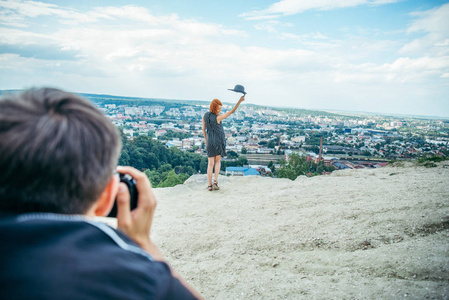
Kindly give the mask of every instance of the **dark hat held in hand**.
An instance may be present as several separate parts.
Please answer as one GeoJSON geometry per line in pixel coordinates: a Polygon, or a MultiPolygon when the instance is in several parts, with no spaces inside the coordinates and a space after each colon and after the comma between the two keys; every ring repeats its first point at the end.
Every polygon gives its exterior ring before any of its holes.
{"type": "Polygon", "coordinates": [[[234,89],[227,89],[235,92],[243,93],[245,95],[247,94],[244,89],[245,88],[241,85],[235,85],[234,89]]]}

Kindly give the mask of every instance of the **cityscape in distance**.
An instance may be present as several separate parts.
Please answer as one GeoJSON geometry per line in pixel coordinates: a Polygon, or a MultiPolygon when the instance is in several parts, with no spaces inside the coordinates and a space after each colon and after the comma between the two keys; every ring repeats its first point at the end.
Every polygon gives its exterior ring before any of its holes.
{"type": "MultiPolygon", "coordinates": [[[[274,161],[283,156],[296,152],[309,156],[317,156],[320,152],[321,137],[323,137],[321,153],[328,165],[337,162],[336,168],[353,168],[377,165],[365,161],[387,161],[405,159],[414,159],[430,156],[448,156],[449,119],[433,117],[388,115],[369,113],[333,112],[290,108],[268,107],[244,103],[241,107],[223,123],[227,141],[227,150],[246,155],[252,163],[263,163],[262,155],[274,155],[274,161]],[[353,161],[349,163],[340,164],[338,160],[353,161]]],[[[116,126],[123,128],[124,133],[132,137],[144,134],[164,142],[168,147],[176,147],[184,151],[193,151],[205,155],[204,138],[202,134],[202,117],[209,108],[209,101],[198,101],[132,98],[103,95],[81,94],[92,101],[109,116],[116,126]],[[173,133],[177,133],[179,137],[174,137],[173,133]]],[[[223,111],[231,110],[233,103],[223,103],[223,111]]]]}
{"type": "MultiPolygon", "coordinates": [[[[244,103],[236,112],[223,122],[227,141],[227,152],[233,154],[227,159],[232,159],[240,155],[246,155],[250,165],[254,165],[262,173],[266,173],[269,162],[279,167],[279,159],[287,159],[290,154],[297,153],[313,160],[323,160],[327,166],[333,165],[336,169],[378,167],[383,166],[387,161],[414,159],[437,156],[448,157],[449,127],[449,119],[440,117],[404,116],[369,113],[325,111],[261,106],[244,103]]],[[[168,147],[175,147],[183,151],[189,151],[205,156],[205,146],[202,131],[202,117],[209,108],[209,102],[196,100],[173,100],[90,94],[78,94],[96,104],[128,138],[132,139],[140,135],[146,135],[158,140],[168,147]]],[[[233,103],[223,103],[223,112],[232,109],[233,103]]],[[[4,93],[12,91],[0,91],[4,93]]]]}

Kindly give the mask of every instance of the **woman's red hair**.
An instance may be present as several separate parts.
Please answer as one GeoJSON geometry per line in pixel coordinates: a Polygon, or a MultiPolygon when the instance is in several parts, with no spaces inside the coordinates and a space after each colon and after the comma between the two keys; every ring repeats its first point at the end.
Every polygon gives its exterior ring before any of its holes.
{"type": "Polygon", "coordinates": [[[219,106],[222,106],[222,104],[220,100],[216,99],[215,99],[211,102],[210,107],[210,111],[214,114],[218,114],[219,108],[219,106]]]}

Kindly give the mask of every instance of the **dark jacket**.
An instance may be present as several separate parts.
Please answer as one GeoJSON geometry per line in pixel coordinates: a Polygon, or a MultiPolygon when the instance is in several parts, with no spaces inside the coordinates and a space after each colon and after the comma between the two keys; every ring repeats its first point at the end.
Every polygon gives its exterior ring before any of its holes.
{"type": "Polygon", "coordinates": [[[0,216],[0,299],[77,299],[194,299],[190,293],[171,273],[167,264],[156,261],[122,233],[104,224],[83,216],[62,215],[42,213],[43,214],[28,214],[9,216],[0,216]]]}

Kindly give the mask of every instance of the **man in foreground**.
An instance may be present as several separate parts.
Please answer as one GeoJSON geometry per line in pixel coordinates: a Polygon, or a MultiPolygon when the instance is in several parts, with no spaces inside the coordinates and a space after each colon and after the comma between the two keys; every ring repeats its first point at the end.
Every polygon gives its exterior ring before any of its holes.
{"type": "Polygon", "coordinates": [[[118,132],[111,122],[89,102],[75,95],[54,89],[30,90],[18,96],[5,96],[0,101],[0,299],[193,299],[202,297],[181,276],[171,269],[151,239],[150,234],[156,202],[151,185],[145,174],[130,167],[118,167],[117,172],[130,175],[135,179],[139,195],[137,208],[130,211],[130,196],[127,186],[119,181],[118,175],[114,174],[121,146],[118,132]],[[117,230],[94,220],[94,216],[107,216],[113,205],[117,198],[117,230]]]}

